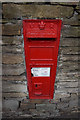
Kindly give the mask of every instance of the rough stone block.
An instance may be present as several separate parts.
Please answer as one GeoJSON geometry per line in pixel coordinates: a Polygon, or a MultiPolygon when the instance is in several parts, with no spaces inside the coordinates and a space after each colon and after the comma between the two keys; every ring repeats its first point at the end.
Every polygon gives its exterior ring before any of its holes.
{"type": "Polygon", "coordinates": [[[64,19],[63,21],[63,25],[74,25],[72,26],[78,25],[76,26],[80,25],[80,21],[78,20],[79,16],[77,12],[74,12],[73,16],[69,19],[64,19]]]}
{"type": "Polygon", "coordinates": [[[66,99],[70,97],[70,94],[66,93],[65,94],[63,90],[63,93],[58,92],[60,93],[58,93],[56,89],[55,93],[55,97],[54,100],[63,98],[67,98],[66,99]]]}
{"type": "Polygon", "coordinates": [[[17,45],[19,46],[12,45],[14,46],[9,46],[5,47],[7,46],[2,46],[2,53],[6,53],[4,54],[9,53],[17,53],[15,54],[22,53],[23,55],[23,46],[21,45],[17,45]]]}
{"type": "Polygon", "coordinates": [[[74,94],[71,94],[71,100],[77,99],[78,101],[78,93],[76,94],[72,93],[74,94]]]}
{"type": "Polygon", "coordinates": [[[78,67],[80,63],[74,62],[70,61],[72,62],[68,61],[70,62],[67,61],[65,62],[63,62],[59,63],[59,67],[58,65],[59,69],[59,70],[70,71],[75,71],[79,69],[78,67]]]}
{"type": "Polygon", "coordinates": [[[35,109],[29,109],[29,110],[33,117],[39,117],[40,116],[40,112],[42,112],[35,109]]]}
{"type": "Polygon", "coordinates": [[[3,93],[2,96],[4,98],[24,98],[22,99],[26,98],[27,94],[25,93],[3,93]]]}
{"type": "Polygon", "coordinates": [[[67,81],[65,80],[70,81],[70,80],[73,81],[78,81],[79,76],[79,72],[75,71],[77,72],[66,72],[68,73],[62,72],[64,73],[58,72],[57,77],[58,81],[62,81],[60,80],[65,81],[67,81]]]}
{"type": "Polygon", "coordinates": [[[50,113],[44,110],[41,110],[31,109],[29,110],[33,117],[38,118],[46,118],[50,116],[50,113]]]}
{"type": "Polygon", "coordinates": [[[59,110],[57,109],[55,110],[53,111],[55,112],[51,111],[50,114],[50,118],[56,118],[54,117],[58,118],[60,115],[61,117],[59,110]]]}
{"type": "Polygon", "coordinates": [[[20,54],[3,54],[2,57],[2,63],[5,64],[22,64],[23,63],[23,59],[24,59],[22,55],[20,54]]]}
{"type": "Polygon", "coordinates": [[[17,24],[22,25],[22,20],[12,19],[3,19],[2,17],[2,24],[17,24]]]}
{"type": "Polygon", "coordinates": [[[80,28],[78,27],[74,27],[66,25],[65,24],[62,30],[62,37],[80,37],[80,28]]]}
{"type": "Polygon", "coordinates": [[[60,43],[60,47],[75,47],[80,46],[79,41],[79,39],[77,38],[61,38],[60,43]]]}
{"type": "Polygon", "coordinates": [[[20,109],[23,110],[35,109],[35,104],[31,103],[23,103],[23,101],[20,105],[20,109]]]}
{"type": "Polygon", "coordinates": [[[58,96],[56,99],[55,94],[54,92],[54,96],[53,99],[49,101],[49,103],[54,104],[58,104],[60,102],[60,98],[58,96]]]}
{"type": "Polygon", "coordinates": [[[69,70],[67,67],[67,70],[65,66],[64,68],[61,69],[60,67],[58,70],[59,74],[60,73],[64,72],[62,73],[73,72],[74,72],[78,71],[78,67],[71,69],[73,68],[69,68],[69,70]]]}
{"type": "Polygon", "coordinates": [[[45,104],[43,103],[48,104],[49,102],[49,100],[45,99],[25,99],[24,98],[23,103],[28,103],[41,104],[45,104]]]}
{"type": "Polygon", "coordinates": [[[66,88],[78,88],[78,82],[58,82],[57,85],[57,87],[61,87],[64,86],[66,88]]]}
{"type": "Polygon", "coordinates": [[[5,81],[12,81],[13,83],[13,81],[17,83],[21,83],[27,81],[27,79],[25,75],[17,76],[18,75],[14,76],[2,76],[2,80],[5,81]]]}
{"type": "Polygon", "coordinates": [[[56,76],[56,80],[54,81],[62,82],[66,82],[64,81],[69,82],[78,82],[78,78],[72,77],[74,78],[68,77],[66,75],[62,77],[61,76],[59,77],[56,76]]]}
{"type": "Polygon", "coordinates": [[[44,112],[40,111],[40,114],[39,114],[41,118],[46,118],[50,116],[49,112],[44,112]]]}
{"type": "Polygon", "coordinates": [[[6,36],[2,36],[2,45],[21,45],[23,41],[23,40],[22,36],[15,36],[11,37],[13,36],[10,37],[6,36]]]}
{"type": "Polygon", "coordinates": [[[78,108],[78,99],[76,97],[74,100],[70,100],[69,103],[69,107],[70,109],[75,107],[78,108]]]}
{"type": "Polygon", "coordinates": [[[61,102],[63,102],[67,103],[71,100],[70,95],[69,97],[65,97],[61,98],[61,102]]]}
{"type": "Polygon", "coordinates": [[[40,99],[36,99],[34,100],[30,100],[30,103],[41,104],[45,104],[43,103],[48,104],[49,102],[49,100],[45,99],[44,100],[40,99]]]}
{"type": "Polygon", "coordinates": [[[9,23],[11,24],[3,24],[2,27],[2,35],[21,35],[21,28],[22,26],[17,24],[13,24],[9,23]]]}
{"type": "Polygon", "coordinates": [[[78,55],[79,53],[79,47],[64,47],[62,48],[61,46],[60,50],[60,54],[63,55],[78,55]]]}
{"type": "Polygon", "coordinates": [[[13,4],[3,4],[3,18],[8,18],[12,19],[13,18],[20,18],[24,17],[29,18],[29,17],[31,18],[36,17],[43,18],[41,17],[52,18],[57,18],[55,17],[63,18],[61,17],[65,18],[68,18],[72,16],[73,12],[73,7],[65,6],[55,5],[57,6],[53,5],[31,5],[23,4],[25,5],[13,4]]]}
{"type": "MultiPolygon", "coordinates": [[[[80,56],[76,55],[60,55],[60,61],[64,62],[78,62],[78,61],[80,58],[80,56]]],[[[76,64],[77,63],[75,63],[75,64],[76,64]]]]}
{"type": "Polygon", "coordinates": [[[2,75],[20,75],[24,73],[25,72],[24,67],[25,66],[19,65],[4,65],[2,66],[3,72],[2,70],[2,75]]]}
{"type": "Polygon", "coordinates": [[[19,93],[19,92],[23,93],[27,93],[27,85],[21,84],[17,84],[6,81],[3,81],[2,84],[2,90],[5,94],[6,91],[6,93],[13,92],[19,93]]]}
{"type": "Polygon", "coordinates": [[[18,109],[19,105],[19,101],[15,100],[9,100],[11,99],[7,100],[4,100],[3,103],[3,109],[6,110],[16,111],[18,109]]]}
{"type": "Polygon", "coordinates": [[[48,103],[50,104],[36,104],[36,109],[39,110],[44,110],[49,111],[47,112],[54,111],[56,108],[56,104],[52,104],[48,103]]]}
{"type": "Polygon", "coordinates": [[[62,87],[57,88],[57,92],[60,93],[68,93],[69,94],[74,93],[78,93],[78,88],[65,88],[64,86],[62,87]]]}
{"type": "Polygon", "coordinates": [[[61,102],[57,104],[57,109],[62,109],[62,110],[66,108],[68,108],[69,104],[70,103],[61,102]]]}

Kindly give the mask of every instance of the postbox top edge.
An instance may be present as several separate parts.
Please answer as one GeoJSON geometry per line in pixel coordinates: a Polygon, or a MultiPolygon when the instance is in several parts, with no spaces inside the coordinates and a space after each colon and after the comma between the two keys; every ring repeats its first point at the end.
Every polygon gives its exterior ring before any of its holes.
{"type": "Polygon", "coordinates": [[[63,22],[62,21],[61,19],[23,19],[23,21],[26,21],[24,22],[28,21],[32,22],[30,21],[42,21],[40,20],[45,21],[49,21],[47,22],[51,21],[55,21],[55,22],[59,21],[63,22]]]}

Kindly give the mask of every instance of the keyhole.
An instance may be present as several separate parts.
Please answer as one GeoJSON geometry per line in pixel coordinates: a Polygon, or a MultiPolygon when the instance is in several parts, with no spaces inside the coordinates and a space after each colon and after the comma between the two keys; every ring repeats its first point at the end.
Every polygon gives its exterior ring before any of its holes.
{"type": "Polygon", "coordinates": [[[37,84],[34,86],[37,87],[37,84]]]}

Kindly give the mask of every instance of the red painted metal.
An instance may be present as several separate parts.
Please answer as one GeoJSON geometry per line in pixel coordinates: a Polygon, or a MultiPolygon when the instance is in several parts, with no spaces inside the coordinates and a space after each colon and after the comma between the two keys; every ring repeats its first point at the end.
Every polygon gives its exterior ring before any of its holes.
{"type": "Polygon", "coordinates": [[[41,20],[39,19],[35,20],[31,19],[33,20],[23,20],[23,29],[24,41],[25,59],[26,63],[27,79],[28,84],[27,84],[29,92],[29,98],[32,99],[53,99],[54,87],[56,73],[57,61],[58,52],[60,37],[61,25],[62,21],[58,19],[56,20],[41,20]],[[38,73],[40,74],[42,74],[38,76],[35,75],[34,77],[31,70],[35,71],[34,70],[36,67],[35,72],[37,68],[37,71],[40,72],[42,72],[43,69],[44,71],[44,73],[38,73]],[[47,71],[48,73],[50,68],[50,75],[44,75],[46,74],[47,71]],[[48,71],[45,70],[47,69],[48,71]],[[39,70],[41,69],[41,71],[39,70]]]}

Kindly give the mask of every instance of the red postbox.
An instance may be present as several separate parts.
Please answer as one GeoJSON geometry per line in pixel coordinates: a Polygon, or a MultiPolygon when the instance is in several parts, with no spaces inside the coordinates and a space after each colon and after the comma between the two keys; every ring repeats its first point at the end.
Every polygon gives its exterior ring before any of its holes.
{"type": "Polygon", "coordinates": [[[27,85],[29,93],[29,98],[32,99],[53,99],[54,87],[56,73],[57,61],[58,52],[60,37],[61,25],[62,21],[58,19],[53,20],[49,20],[43,19],[45,20],[39,19],[25,19],[27,20],[23,20],[23,29],[24,41],[25,59],[26,64],[27,78],[27,85]]]}

